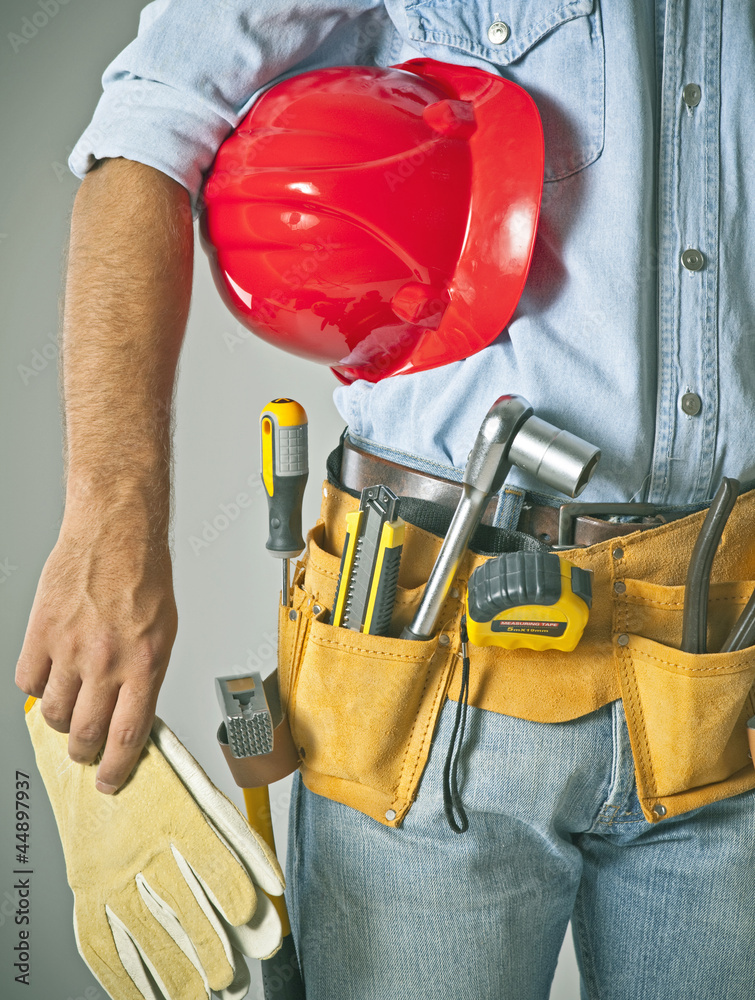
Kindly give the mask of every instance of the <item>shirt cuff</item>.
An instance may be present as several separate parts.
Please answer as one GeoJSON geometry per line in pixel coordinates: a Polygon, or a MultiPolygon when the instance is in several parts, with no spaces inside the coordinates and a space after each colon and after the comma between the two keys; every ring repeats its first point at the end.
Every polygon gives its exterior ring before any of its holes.
{"type": "Polygon", "coordinates": [[[238,122],[224,119],[200,100],[160,82],[132,78],[110,82],[97,107],[92,120],[72,150],[68,163],[73,173],[80,178],[84,177],[98,159],[120,157],[140,162],[159,170],[185,187],[191,198],[192,209],[196,216],[201,209],[200,194],[205,175],[212,163],[218,148],[238,122]]]}

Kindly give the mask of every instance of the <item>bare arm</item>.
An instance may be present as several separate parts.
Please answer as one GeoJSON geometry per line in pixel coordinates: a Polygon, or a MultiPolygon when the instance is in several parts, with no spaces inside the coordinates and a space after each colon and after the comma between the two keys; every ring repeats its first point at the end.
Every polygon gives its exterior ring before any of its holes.
{"type": "Polygon", "coordinates": [[[65,419],[65,510],[59,538],[42,571],[16,671],[16,683],[23,691],[41,698],[42,713],[50,726],[69,735],[69,755],[78,762],[91,763],[107,739],[96,776],[110,792],[126,781],[147,738],[177,629],[169,539],[171,504],[171,404],[176,371],[191,296],[193,235],[189,198],[184,188],[157,170],[125,159],[106,160],[85,178],[76,198],[72,220],[63,329],[62,388],[65,419]]]}

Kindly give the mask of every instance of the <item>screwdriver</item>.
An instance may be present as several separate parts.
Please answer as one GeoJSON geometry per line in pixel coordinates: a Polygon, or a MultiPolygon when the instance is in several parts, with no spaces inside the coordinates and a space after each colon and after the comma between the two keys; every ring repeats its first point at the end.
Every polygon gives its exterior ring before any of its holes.
{"type": "Polygon", "coordinates": [[[287,606],[289,602],[289,560],[300,554],[305,546],[302,534],[302,502],[308,475],[308,424],[305,409],[293,399],[275,398],[263,408],[260,418],[262,469],[261,477],[268,501],[268,519],[269,535],[265,548],[282,561],[282,588],[281,603],[287,606]]]}

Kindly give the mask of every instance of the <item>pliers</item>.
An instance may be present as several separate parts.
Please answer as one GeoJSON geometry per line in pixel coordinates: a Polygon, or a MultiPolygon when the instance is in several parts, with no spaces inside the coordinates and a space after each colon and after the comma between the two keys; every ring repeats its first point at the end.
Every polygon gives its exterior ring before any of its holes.
{"type": "Polygon", "coordinates": [[[725,526],[739,493],[740,483],[734,479],[724,478],[707,512],[693,550],[686,577],[681,649],[684,651],[697,654],[707,652],[707,612],[711,567],[725,526]]]}

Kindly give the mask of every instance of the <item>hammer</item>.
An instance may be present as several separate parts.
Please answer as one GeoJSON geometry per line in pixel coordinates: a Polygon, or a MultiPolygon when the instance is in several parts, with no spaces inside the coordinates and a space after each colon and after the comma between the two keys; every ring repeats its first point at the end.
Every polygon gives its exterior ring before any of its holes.
{"type": "Polygon", "coordinates": [[[589,481],[600,457],[599,449],[578,437],[537,417],[527,400],[517,395],[505,395],[497,399],[486,415],[466,463],[463,480],[463,492],[411,625],[403,629],[401,639],[424,640],[432,638],[444,602],[470,539],[478,525],[489,498],[500,489],[513,464],[532,474],[542,482],[572,497],[578,496],[589,481]]]}

